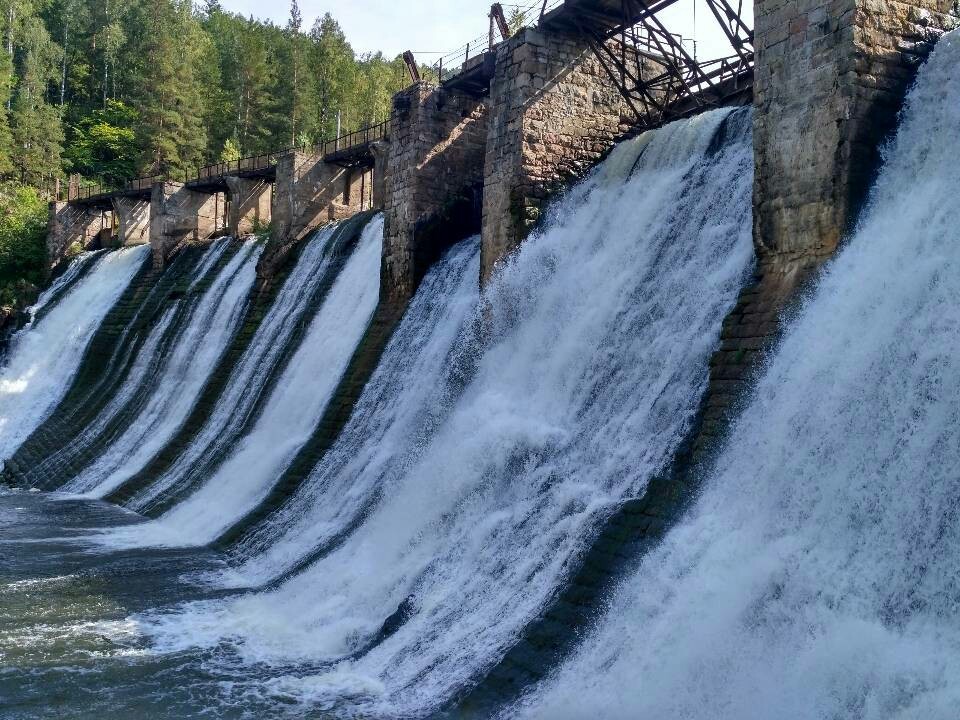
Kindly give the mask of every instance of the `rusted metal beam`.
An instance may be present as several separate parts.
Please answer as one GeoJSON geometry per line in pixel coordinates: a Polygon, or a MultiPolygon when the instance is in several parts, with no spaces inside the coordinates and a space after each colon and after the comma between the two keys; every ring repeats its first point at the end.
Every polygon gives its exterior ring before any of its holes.
{"type": "Polygon", "coordinates": [[[402,58],[406,66],[411,79],[411,82],[415,84],[421,82],[421,78],[418,66],[415,57],[411,51],[408,50],[403,53],[402,58]]]}
{"type": "Polygon", "coordinates": [[[742,16],[742,0],[705,0],[736,55],[701,63],[689,53],[680,37],[671,33],[657,14],[679,0],[618,0],[619,16],[615,17],[608,2],[603,8],[591,7],[585,1],[563,5],[549,17],[550,26],[572,31],[580,35],[635,114],[641,128],[655,127],[669,120],[715,106],[733,95],[742,95],[745,86],[752,84],[753,32],[742,16]],[[736,11],[730,2],[740,2],[736,11]]]}

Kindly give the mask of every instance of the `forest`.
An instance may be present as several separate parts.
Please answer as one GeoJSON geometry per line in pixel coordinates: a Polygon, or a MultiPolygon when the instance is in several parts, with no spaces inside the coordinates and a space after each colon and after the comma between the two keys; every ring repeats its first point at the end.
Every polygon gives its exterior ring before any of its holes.
{"type": "Polygon", "coordinates": [[[227,12],[217,0],[199,6],[188,0],[7,0],[0,17],[4,47],[0,50],[0,240],[0,305],[14,280],[40,281],[45,204],[39,200],[57,179],[77,173],[83,182],[118,184],[135,177],[157,175],[175,177],[204,164],[299,145],[309,145],[334,137],[339,123],[345,132],[388,118],[391,95],[408,83],[402,59],[354,52],[337,21],[329,13],[306,25],[296,0],[292,1],[288,22],[282,26],[227,12]]]}

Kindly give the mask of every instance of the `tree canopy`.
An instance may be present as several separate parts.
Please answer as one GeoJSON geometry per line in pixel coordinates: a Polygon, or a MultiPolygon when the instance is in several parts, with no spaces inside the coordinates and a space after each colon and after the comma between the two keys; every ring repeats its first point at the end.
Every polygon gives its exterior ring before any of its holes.
{"type": "Polygon", "coordinates": [[[175,176],[205,163],[329,140],[336,131],[338,114],[342,129],[354,129],[388,118],[391,95],[407,83],[402,59],[354,52],[337,21],[329,13],[306,26],[297,1],[293,0],[288,21],[282,26],[224,11],[218,0],[209,0],[200,8],[188,0],[6,0],[2,16],[4,51],[0,50],[0,177],[40,186],[56,176],[73,173],[114,184],[141,175],[164,174],[175,176]]]}

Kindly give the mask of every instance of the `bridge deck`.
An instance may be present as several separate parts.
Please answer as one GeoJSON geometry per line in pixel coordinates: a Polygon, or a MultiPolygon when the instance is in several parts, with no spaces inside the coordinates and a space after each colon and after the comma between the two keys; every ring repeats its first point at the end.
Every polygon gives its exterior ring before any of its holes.
{"type": "MultiPolygon", "coordinates": [[[[214,164],[198,169],[195,174],[183,178],[184,185],[192,190],[211,194],[228,191],[226,177],[261,178],[269,182],[275,182],[278,162],[282,156],[297,151],[322,154],[324,162],[344,167],[359,167],[372,168],[374,164],[373,144],[389,138],[389,121],[385,121],[345,135],[313,148],[289,148],[282,150],[214,164]]],[[[150,200],[154,184],[165,179],[159,176],[150,176],[137,179],[120,188],[106,188],[101,184],[89,187],[69,189],[66,199],[69,203],[94,209],[108,210],[112,208],[113,199],[123,197],[150,200]]]]}

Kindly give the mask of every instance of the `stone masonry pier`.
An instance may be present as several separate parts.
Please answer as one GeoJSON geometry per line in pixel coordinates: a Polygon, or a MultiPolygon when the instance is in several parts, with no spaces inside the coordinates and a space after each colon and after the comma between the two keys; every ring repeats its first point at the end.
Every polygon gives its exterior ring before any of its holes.
{"type": "Polygon", "coordinates": [[[51,202],[49,208],[47,242],[47,252],[51,267],[64,258],[72,246],[78,246],[85,250],[97,249],[101,247],[106,236],[108,244],[112,229],[112,218],[101,209],[74,205],[64,202],[51,202]]]}
{"type": "Polygon", "coordinates": [[[479,194],[482,183],[486,146],[488,109],[486,100],[421,82],[395,96],[391,121],[389,150],[386,162],[384,203],[385,223],[381,277],[381,296],[399,307],[406,305],[430,264],[445,247],[479,229],[479,222],[472,221],[479,194]]]}
{"type": "Polygon", "coordinates": [[[717,439],[734,402],[740,397],[755,361],[778,336],[783,311],[803,285],[837,249],[843,237],[852,229],[877,169],[881,144],[893,132],[903,99],[917,69],[940,35],[957,24],[957,5],[947,0],[840,0],[812,2],[797,0],[757,0],[755,29],[754,140],[755,161],[753,238],[757,257],[756,277],[723,325],[721,348],[711,362],[711,382],[706,400],[704,429],[696,444],[701,452],[717,439]]]}
{"type": "Polygon", "coordinates": [[[149,238],[152,249],[155,268],[162,269],[173,253],[187,243],[195,243],[208,240],[226,229],[225,198],[224,193],[208,193],[192,190],[182,183],[168,181],[156,183],[153,187],[150,204],[150,227],[149,238]]]}
{"type": "Polygon", "coordinates": [[[500,45],[497,51],[495,74],[491,84],[489,128],[484,170],[483,222],[481,260],[481,280],[486,283],[497,263],[517,247],[536,223],[550,197],[594,166],[630,126],[629,108],[585,42],[573,35],[528,27],[500,45]]]}
{"type": "Polygon", "coordinates": [[[227,225],[229,234],[234,237],[245,236],[269,225],[272,218],[272,208],[273,186],[266,178],[244,178],[236,176],[226,176],[224,179],[227,187],[228,207],[227,225]]]}
{"type": "Polygon", "coordinates": [[[121,197],[112,198],[113,213],[117,221],[118,234],[117,243],[123,247],[142,244],[149,242],[150,224],[151,213],[150,215],[151,202],[134,197],[121,197]]]}

